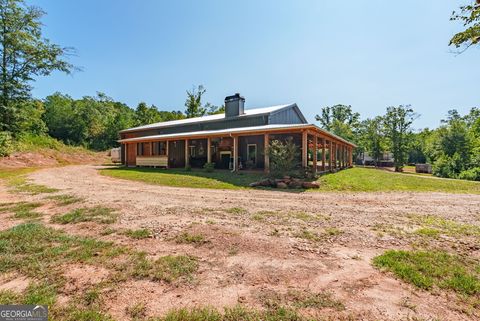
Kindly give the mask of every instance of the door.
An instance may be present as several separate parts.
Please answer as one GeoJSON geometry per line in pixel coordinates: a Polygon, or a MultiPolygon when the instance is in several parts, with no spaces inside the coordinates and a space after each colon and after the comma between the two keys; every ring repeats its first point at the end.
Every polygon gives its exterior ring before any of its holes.
{"type": "Polygon", "coordinates": [[[168,166],[171,168],[180,168],[185,167],[185,141],[183,140],[178,140],[176,141],[169,141],[168,144],[169,144],[168,149],[168,166]]]}
{"type": "Polygon", "coordinates": [[[137,144],[133,143],[129,144],[126,144],[125,146],[127,150],[127,156],[126,165],[129,166],[136,166],[136,158],[137,154],[136,147],[137,144]]]}

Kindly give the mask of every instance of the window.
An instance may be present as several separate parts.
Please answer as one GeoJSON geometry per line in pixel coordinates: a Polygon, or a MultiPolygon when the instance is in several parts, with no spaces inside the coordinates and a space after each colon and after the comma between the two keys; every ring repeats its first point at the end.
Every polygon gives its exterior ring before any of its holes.
{"type": "Polygon", "coordinates": [[[257,155],[257,145],[255,144],[248,144],[247,147],[247,155],[248,161],[252,163],[254,165],[256,165],[257,155]]]}
{"type": "Polygon", "coordinates": [[[166,155],[167,153],[166,148],[167,148],[166,146],[167,142],[159,142],[159,155],[166,155]]]}
{"type": "Polygon", "coordinates": [[[190,147],[189,145],[189,156],[192,157],[196,157],[197,152],[196,152],[197,150],[195,145],[191,145],[190,147]]]}
{"type": "Polygon", "coordinates": [[[137,156],[142,156],[143,154],[143,143],[137,143],[137,156]]]}
{"type": "Polygon", "coordinates": [[[152,147],[153,147],[152,154],[153,155],[166,155],[166,143],[168,142],[153,142],[152,147]]]}

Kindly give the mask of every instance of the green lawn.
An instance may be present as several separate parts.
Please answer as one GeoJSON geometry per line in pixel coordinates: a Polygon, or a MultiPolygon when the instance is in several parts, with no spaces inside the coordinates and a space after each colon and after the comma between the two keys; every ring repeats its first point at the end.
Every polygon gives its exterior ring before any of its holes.
{"type": "Polygon", "coordinates": [[[320,191],[348,191],[363,192],[392,191],[440,192],[455,193],[469,193],[480,194],[480,182],[467,181],[463,180],[444,179],[414,175],[403,173],[396,173],[378,169],[370,168],[361,168],[357,167],[341,171],[337,173],[325,175],[319,179],[321,186],[320,191]]]}
{"type": "MultiPolygon", "coordinates": [[[[480,182],[425,177],[400,173],[395,173],[383,170],[371,168],[352,168],[335,173],[322,176],[319,180],[321,185],[320,189],[310,191],[347,191],[362,192],[395,191],[438,192],[480,194],[480,182]]],[[[252,182],[260,180],[264,175],[263,173],[245,173],[235,174],[228,171],[216,171],[209,173],[202,170],[186,171],[182,169],[168,170],[145,168],[132,168],[117,167],[100,170],[101,174],[116,178],[126,179],[145,182],[150,184],[179,187],[222,189],[245,189],[252,182]]]]}
{"type": "MultiPolygon", "coordinates": [[[[310,191],[348,191],[361,192],[394,191],[437,192],[458,193],[467,193],[480,194],[480,182],[425,177],[400,173],[395,173],[383,170],[371,168],[353,168],[322,176],[319,180],[321,189],[310,191]]],[[[168,170],[145,168],[132,168],[117,167],[100,170],[101,174],[116,178],[126,179],[145,182],[150,184],[179,187],[207,188],[216,189],[240,189],[247,188],[250,183],[259,180],[263,177],[263,173],[245,173],[235,174],[228,171],[216,171],[209,173],[202,170],[186,171],[182,169],[168,170]]]]}
{"type": "Polygon", "coordinates": [[[206,188],[215,189],[237,189],[248,188],[249,184],[258,180],[264,176],[263,173],[242,173],[236,174],[223,170],[219,170],[209,173],[202,170],[197,170],[187,171],[183,169],[170,169],[134,168],[117,167],[100,170],[101,174],[117,178],[139,181],[151,184],[178,187],[206,188]]]}

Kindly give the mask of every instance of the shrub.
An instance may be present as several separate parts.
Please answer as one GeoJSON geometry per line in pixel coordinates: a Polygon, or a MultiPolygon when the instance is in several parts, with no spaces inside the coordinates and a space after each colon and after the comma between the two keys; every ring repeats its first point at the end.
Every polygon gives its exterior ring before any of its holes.
{"type": "Polygon", "coordinates": [[[476,167],[468,170],[462,171],[458,176],[459,179],[471,180],[476,181],[480,181],[480,167],[476,167]]]}
{"type": "Polygon", "coordinates": [[[444,155],[440,157],[433,165],[432,171],[435,176],[450,178],[457,178],[458,174],[464,170],[464,164],[461,157],[458,153],[455,153],[452,157],[444,155]]]}
{"type": "Polygon", "coordinates": [[[2,131],[1,133],[0,131],[0,156],[6,156],[10,155],[13,151],[13,139],[11,133],[6,131],[2,131]]]}
{"type": "Polygon", "coordinates": [[[277,140],[273,140],[268,147],[267,151],[270,159],[271,171],[272,175],[280,177],[282,176],[296,174],[295,172],[297,169],[299,164],[298,159],[299,154],[295,145],[292,138],[290,137],[284,142],[277,140]]]}
{"type": "Polygon", "coordinates": [[[189,165],[188,164],[185,168],[185,171],[189,172],[192,171],[192,167],[189,165]]]}
{"type": "Polygon", "coordinates": [[[215,163],[205,163],[203,167],[206,172],[213,172],[215,167],[215,163]]]}

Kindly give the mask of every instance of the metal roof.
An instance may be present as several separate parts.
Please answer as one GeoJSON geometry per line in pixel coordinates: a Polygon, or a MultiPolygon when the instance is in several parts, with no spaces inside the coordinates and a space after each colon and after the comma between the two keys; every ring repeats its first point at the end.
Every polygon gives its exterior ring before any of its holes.
{"type": "Polygon", "coordinates": [[[135,142],[149,140],[161,140],[175,138],[190,138],[210,136],[223,135],[237,134],[261,131],[271,131],[285,129],[292,129],[311,128],[321,132],[326,135],[332,137],[349,145],[356,147],[356,145],[315,125],[311,124],[271,124],[262,126],[244,127],[232,128],[217,130],[210,130],[179,133],[144,136],[117,140],[121,143],[135,142]]]}
{"type": "MultiPolygon", "coordinates": [[[[160,122],[142,126],[135,127],[127,129],[120,131],[120,133],[142,130],[161,128],[175,126],[197,123],[212,121],[221,120],[225,119],[225,113],[220,113],[222,114],[217,114],[191,118],[170,121],[160,122]]],[[[269,114],[286,108],[296,106],[296,104],[285,104],[283,105],[279,105],[268,107],[250,109],[246,109],[242,115],[236,116],[241,118],[242,117],[257,116],[265,114],[269,114]]]]}

